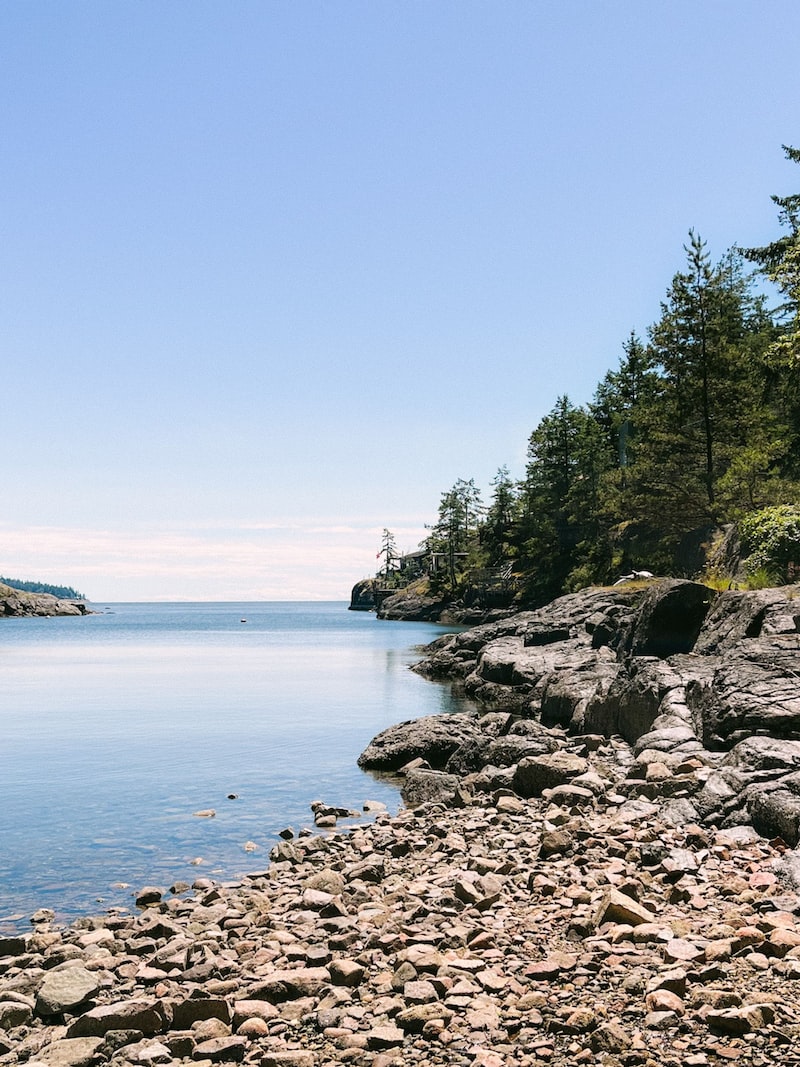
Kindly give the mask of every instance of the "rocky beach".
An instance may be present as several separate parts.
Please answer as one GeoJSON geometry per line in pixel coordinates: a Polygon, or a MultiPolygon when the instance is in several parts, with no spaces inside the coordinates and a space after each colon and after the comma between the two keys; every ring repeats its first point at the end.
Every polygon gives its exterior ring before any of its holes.
{"type": "Polygon", "coordinates": [[[480,709],[473,715],[427,717],[384,730],[361,755],[361,765],[400,775],[406,808],[344,831],[335,824],[342,813],[316,803],[313,830],[285,833],[265,868],[234,884],[209,881],[141,889],[135,915],[119,908],[61,929],[46,910],[32,915],[30,933],[0,939],[0,1063],[62,1066],[247,1062],[270,1067],[445,1065],[488,1067],[588,1064],[606,1067],[800,1064],[800,855],[800,686],[797,587],[718,594],[696,583],[666,581],[573,594],[535,612],[521,613],[438,639],[416,669],[468,692],[480,709]]]}

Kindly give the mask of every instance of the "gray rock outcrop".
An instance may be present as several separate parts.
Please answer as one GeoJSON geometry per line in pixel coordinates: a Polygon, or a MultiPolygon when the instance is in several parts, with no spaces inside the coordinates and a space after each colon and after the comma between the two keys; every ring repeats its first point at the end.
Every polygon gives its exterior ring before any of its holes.
{"type": "Polygon", "coordinates": [[[358,759],[359,766],[364,770],[397,771],[412,760],[422,759],[435,769],[443,769],[448,760],[460,745],[481,736],[481,730],[477,720],[468,716],[455,714],[446,716],[433,715],[405,722],[388,728],[376,736],[358,759]]]}
{"type": "MultiPolygon", "coordinates": [[[[800,739],[796,734],[791,655],[799,650],[794,588],[758,595],[722,594],[709,604],[691,650],[680,643],[697,618],[673,616],[658,657],[658,589],[646,597],[588,590],[543,609],[437,641],[420,673],[446,674],[488,696],[483,713],[428,717],[384,731],[369,748],[378,764],[404,773],[406,809],[350,830],[284,840],[271,851],[271,867],[230,885],[199,878],[191,895],[184,884],[134,915],[118,908],[60,931],[44,912],[36,913],[33,932],[0,938],[0,1065],[143,1067],[148,1064],[241,1062],[271,1067],[354,1064],[358,1067],[540,1067],[739,1064],[743,1067],[800,1067],[800,1017],[796,1005],[800,966],[800,739]]],[[[699,596],[664,582],[664,597],[677,598],[699,596]]]]}
{"type": "Polygon", "coordinates": [[[481,707],[492,713],[492,732],[482,728],[483,716],[473,717],[478,730],[452,750],[446,770],[468,777],[477,775],[482,788],[506,787],[529,797],[534,789],[519,769],[563,744],[557,734],[618,737],[631,748],[630,775],[618,788],[670,807],[670,818],[721,826],[745,822],[794,846],[800,841],[800,767],[795,765],[794,745],[800,745],[800,602],[797,587],[719,594],[696,582],[655,579],[643,589],[620,587],[584,591],[560,598],[536,612],[525,612],[437,640],[416,670],[427,677],[451,678],[481,707]],[[536,725],[536,733],[502,755],[495,724],[499,716],[508,716],[502,733],[508,741],[522,724],[536,725]]]}
{"type": "Polygon", "coordinates": [[[25,616],[75,616],[88,614],[89,610],[85,602],[81,601],[60,599],[50,594],[40,593],[31,593],[13,588],[0,582],[0,617],[25,616]]]}
{"type": "Polygon", "coordinates": [[[379,618],[399,620],[440,621],[449,606],[448,598],[413,593],[406,590],[383,598],[378,607],[379,618]]]}
{"type": "Polygon", "coordinates": [[[377,586],[376,579],[365,579],[356,583],[351,590],[351,597],[349,610],[360,611],[371,611],[376,609],[376,598],[375,594],[377,586]]]}

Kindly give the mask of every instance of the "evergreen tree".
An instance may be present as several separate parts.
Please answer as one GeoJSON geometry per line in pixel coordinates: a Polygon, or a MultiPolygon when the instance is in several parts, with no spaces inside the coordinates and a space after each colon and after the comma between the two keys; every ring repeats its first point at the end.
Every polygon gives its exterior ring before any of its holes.
{"type": "MultiPolygon", "coordinates": [[[[788,232],[764,247],[744,250],[744,255],[751,261],[756,263],[785,297],[785,303],[776,310],[784,326],[784,330],[773,346],[773,352],[782,361],[796,367],[800,357],[800,193],[783,197],[773,195],[772,200],[778,206],[779,222],[788,232]]],[[[788,159],[800,164],[800,150],[784,145],[783,149],[788,159]]]]}
{"type": "Polygon", "coordinates": [[[454,486],[442,495],[439,508],[438,518],[427,540],[427,546],[432,553],[444,556],[446,567],[446,585],[450,593],[455,593],[458,587],[460,574],[463,570],[469,549],[477,538],[482,507],[480,493],[473,478],[468,480],[458,479],[454,486]]]}
{"type": "Polygon", "coordinates": [[[499,468],[492,482],[493,491],[491,501],[488,507],[482,529],[482,539],[487,564],[499,564],[509,553],[514,531],[518,502],[515,484],[506,465],[499,468]]]}
{"type": "Polygon", "coordinates": [[[633,330],[623,345],[623,356],[617,370],[607,372],[597,388],[589,409],[602,432],[602,447],[606,453],[608,469],[620,472],[619,483],[624,488],[626,469],[634,459],[637,428],[636,423],[637,412],[654,394],[657,387],[657,376],[654,371],[652,355],[633,330]]]}
{"type": "MultiPolygon", "coordinates": [[[[789,433],[782,466],[784,476],[794,480],[800,477],[800,383],[797,372],[800,365],[800,193],[781,197],[773,195],[772,199],[778,208],[779,224],[788,231],[765,247],[744,249],[744,257],[758,265],[761,271],[778,289],[784,301],[775,311],[777,330],[767,354],[771,370],[773,399],[779,409],[778,414],[787,425],[789,433]]],[[[796,163],[800,163],[800,150],[787,146],[782,146],[787,158],[796,163]]]]}
{"type": "Polygon", "coordinates": [[[637,428],[635,462],[630,469],[631,492],[628,502],[634,515],[654,528],[676,533],[721,520],[725,509],[718,499],[718,484],[730,466],[733,453],[745,443],[749,431],[760,419],[763,389],[763,359],[758,359],[759,349],[763,352],[768,336],[762,302],[753,296],[751,279],[743,274],[740,258],[729,253],[717,267],[711,265],[704,242],[690,230],[690,242],[686,247],[687,269],[676,274],[661,309],[661,317],[650,329],[650,354],[658,373],[654,390],[635,407],[634,418],[637,428]]]}
{"type": "Polygon", "coordinates": [[[597,473],[599,426],[584,409],[575,407],[564,394],[549,414],[543,418],[529,439],[527,469],[522,488],[523,514],[521,522],[522,558],[529,573],[528,592],[535,601],[544,601],[561,591],[565,579],[575,562],[574,551],[578,543],[585,540],[594,517],[592,503],[598,482],[597,473]]]}
{"type": "Polygon", "coordinates": [[[384,528],[381,540],[381,547],[376,558],[383,558],[383,563],[378,573],[378,577],[383,577],[387,582],[392,573],[396,570],[399,559],[395,538],[392,532],[384,528]]]}

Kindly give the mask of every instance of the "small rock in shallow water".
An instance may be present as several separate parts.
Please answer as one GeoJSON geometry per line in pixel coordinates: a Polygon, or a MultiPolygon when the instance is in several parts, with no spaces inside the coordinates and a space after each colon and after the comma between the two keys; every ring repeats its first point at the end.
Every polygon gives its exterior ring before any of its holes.
{"type": "Polygon", "coordinates": [[[160,887],[143,887],[137,894],[135,900],[137,906],[144,907],[160,903],[163,893],[160,887]]]}
{"type": "Polygon", "coordinates": [[[55,914],[53,910],[48,908],[40,908],[33,913],[30,918],[30,922],[33,924],[39,924],[53,921],[55,917],[55,914]]]}

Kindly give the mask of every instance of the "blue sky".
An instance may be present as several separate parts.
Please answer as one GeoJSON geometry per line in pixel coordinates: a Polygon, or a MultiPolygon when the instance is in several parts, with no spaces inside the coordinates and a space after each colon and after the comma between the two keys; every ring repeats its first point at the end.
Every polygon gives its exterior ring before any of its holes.
{"type": "Polygon", "coordinates": [[[771,194],[797,192],[799,174],[780,146],[800,143],[800,4],[727,0],[503,2],[499,0],[236,0],[6,0],[0,7],[0,206],[0,341],[4,383],[0,574],[73,584],[94,599],[344,599],[355,580],[372,572],[384,526],[410,551],[455,479],[474,477],[485,493],[500,464],[522,475],[528,435],[562,392],[583,403],[618,357],[631,328],[644,335],[681,260],[688,229],[698,229],[716,259],[732,244],[764,244],[779,232],[771,194]]]}

